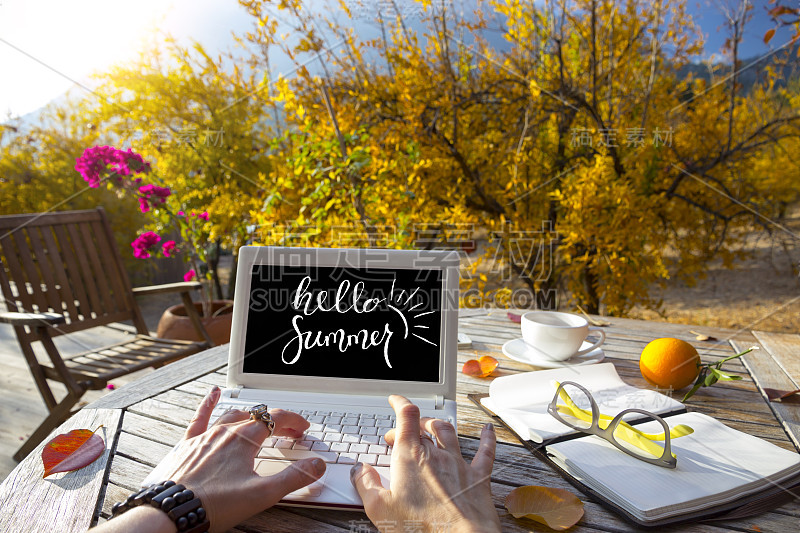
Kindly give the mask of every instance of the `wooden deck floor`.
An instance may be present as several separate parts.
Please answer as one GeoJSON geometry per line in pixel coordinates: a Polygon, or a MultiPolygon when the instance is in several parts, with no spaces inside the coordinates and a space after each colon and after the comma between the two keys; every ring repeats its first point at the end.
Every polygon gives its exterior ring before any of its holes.
{"type": "MultiPolygon", "coordinates": [[[[20,350],[15,334],[9,325],[0,324],[0,480],[4,479],[17,464],[12,457],[15,452],[47,415],[47,410],[20,350]]],[[[120,324],[120,328],[112,327],[95,328],[88,333],[84,332],[56,338],[55,342],[62,354],[67,355],[77,353],[123,340],[127,334],[122,330],[126,327],[120,324]]],[[[157,295],[141,299],[139,303],[147,325],[151,332],[155,330],[162,311],[167,307],[176,303],[174,295],[157,295]]],[[[151,371],[147,369],[112,381],[114,385],[118,387],[151,371]]],[[[110,391],[88,391],[84,396],[81,405],[91,402],[110,391]]],[[[50,382],[58,400],[66,394],[66,389],[58,382],[50,382]]],[[[35,346],[37,353],[47,359],[40,347],[35,346]]],[[[0,303],[0,311],[6,311],[5,306],[0,303]]]]}
{"type": "MultiPolygon", "coordinates": [[[[20,350],[12,328],[5,324],[0,324],[0,393],[3,397],[0,401],[0,479],[4,479],[17,464],[12,457],[19,447],[36,428],[47,415],[47,410],[20,350]]],[[[70,354],[113,343],[124,338],[128,334],[111,328],[100,328],[91,335],[86,334],[74,335],[72,339],[58,338],[56,342],[62,354],[70,354]]],[[[149,369],[112,381],[116,387],[147,373],[149,369]]],[[[109,391],[90,391],[83,397],[82,404],[91,402],[109,391]]],[[[50,383],[58,400],[66,394],[66,390],[60,383],[50,383]]]]}

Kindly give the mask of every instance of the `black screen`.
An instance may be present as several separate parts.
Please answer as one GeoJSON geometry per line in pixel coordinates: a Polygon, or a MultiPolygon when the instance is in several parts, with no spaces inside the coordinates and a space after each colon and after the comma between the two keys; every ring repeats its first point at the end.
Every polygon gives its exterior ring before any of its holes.
{"type": "Polygon", "coordinates": [[[367,269],[307,266],[254,265],[252,269],[243,372],[250,373],[429,382],[439,382],[439,361],[442,314],[443,274],[439,269],[367,269]]]}

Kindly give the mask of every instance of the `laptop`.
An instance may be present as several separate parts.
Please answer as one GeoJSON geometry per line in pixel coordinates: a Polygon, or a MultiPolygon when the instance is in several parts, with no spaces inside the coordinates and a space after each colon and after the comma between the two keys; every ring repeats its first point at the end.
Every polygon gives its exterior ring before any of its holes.
{"type": "MultiPolygon", "coordinates": [[[[364,462],[375,466],[385,487],[389,486],[390,449],[382,435],[394,426],[394,413],[388,402],[388,394],[402,394],[419,407],[422,415],[446,420],[456,425],[457,332],[459,257],[456,251],[427,250],[335,249],[244,246],[239,251],[226,387],[212,417],[212,423],[228,408],[247,409],[261,403],[301,413],[311,424],[302,439],[268,438],[256,459],[255,470],[264,476],[277,473],[303,457],[319,457],[326,461],[326,473],[314,483],[289,495],[280,503],[287,505],[341,509],[364,509],[348,477],[353,463],[364,462]]],[[[157,469],[145,481],[159,482],[157,469]]]]}

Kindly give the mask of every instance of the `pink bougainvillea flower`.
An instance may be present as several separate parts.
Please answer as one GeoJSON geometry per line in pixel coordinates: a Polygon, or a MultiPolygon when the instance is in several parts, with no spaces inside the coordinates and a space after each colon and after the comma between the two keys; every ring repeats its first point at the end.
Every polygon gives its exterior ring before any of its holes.
{"type": "Polygon", "coordinates": [[[186,216],[184,211],[178,211],[177,216],[186,216]]]}
{"type": "Polygon", "coordinates": [[[140,211],[143,213],[150,211],[150,205],[146,197],[141,197],[138,199],[140,207],[140,211]]]}
{"type": "Polygon", "coordinates": [[[187,282],[194,280],[196,277],[196,273],[194,269],[190,269],[189,271],[184,274],[184,281],[187,282]]]}
{"type": "Polygon", "coordinates": [[[97,188],[102,180],[102,174],[110,170],[118,174],[117,180],[122,181],[121,176],[127,176],[133,173],[150,172],[150,164],[144,161],[141,155],[134,153],[131,148],[126,152],[110,146],[97,146],[86,149],[82,155],[76,160],[75,170],[79,172],[92,188],[97,188]]]}
{"type": "Polygon", "coordinates": [[[108,165],[116,160],[116,149],[109,146],[98,146],[85,149],[83,154],[76,160],[75,170],[79,172],[92,188],[98,188],[101,181],[101,172],[105,170],[108,165]]]}
{"type": "Polygon", "coordinates": [[[171,255],[176,246],[176,245],[175,241],[171,240],[163,243],[162,248],[163,252],[166,257],[171,257],[171,255]]]}
{"type": "Polygon", "coordinates": [[[115,390],[116,387],[115,386],[113,383],[108,383],[106,387],[106,389],[111,390],[115,390]]]}
{"type": "Polygon", "coordinates": [[[161,204],[165,202],[167,197],[171,196],[171,190],[167,187],[161,187],[150,184],[139,187],[139,193],[144,197],[148,199],[155,197],[161,200],[161,204]]]}
{"type": "Polygon", "coordinates": [[[207,212],[204,212],[200,214],[197,217],[205,221],[207,221],[209,220],[209,216],[207,212]]]}
{"type": "Polygon", "coordinates": [[[152,231],[148,231],[137,237],[131,244],[134,249],[134,256],[138,258],[147,258],[151,257],[150,250],[161,241],[161,237],[152,231]]]}

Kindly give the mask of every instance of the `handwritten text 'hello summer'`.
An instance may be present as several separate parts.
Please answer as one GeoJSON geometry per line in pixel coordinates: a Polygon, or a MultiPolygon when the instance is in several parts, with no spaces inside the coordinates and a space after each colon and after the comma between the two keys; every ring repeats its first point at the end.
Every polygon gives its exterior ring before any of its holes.
{"type": "Polygon", "coordinates": [[[394,334],[388,321],[381,329],[370,331],[362,329],[354,333],[348,333],[341,328],[326,333],[322,331],[302,331],[303,318],[319,312],[343,313],[354,312],[359,314],[375,312],[380,309],[382,304],[398,314],[402,320],[404,328],[403,339],[408,337],[408,322],[402,311],[392,304],[401,306],[410,301],[418,293],[418,287],[407,294],[404,289],[395,294],[394,279],[388,296],[381,298],[364,298],[364,283],[360,281],[351,285],[350,281],[343,280],[330,300],[328,292],[324,290],[314,293],[309,291],[310,277],[306,276],[300,282],[291,301],[291,306],[301,313],[291,318],[295,335],[282,349],[282,361],[286,364],[296,364],[304,350],[309,350],[319,347],[335,347],[342,353],[354,347],[359,347],[364,350],[382,346],[385,363],[390,369],[389,349],[390,341],[394,334]]]}

